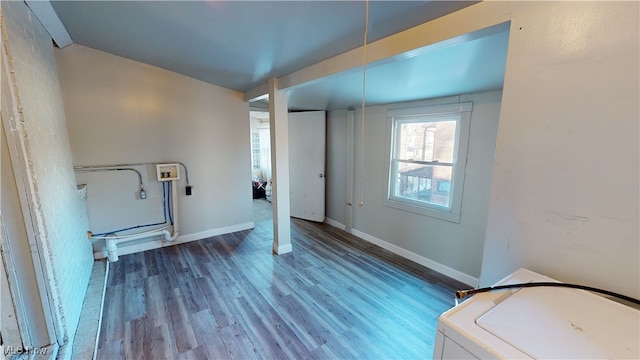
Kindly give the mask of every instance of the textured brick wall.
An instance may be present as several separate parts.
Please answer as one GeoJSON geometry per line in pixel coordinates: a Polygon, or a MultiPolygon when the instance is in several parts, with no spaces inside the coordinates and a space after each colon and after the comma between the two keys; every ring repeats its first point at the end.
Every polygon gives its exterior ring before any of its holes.
{"type": "Polygon", "coordinates": [[[29,189],[36,231],[42,244],[42,252],[49,291],[53,294],[54,314],[59,319],[56,330],[65,342],[72,337],[76,330],[93,263],[91,244],[86,238],[88,223],[84,202],[77,190],[72,161],[51,38],[28,8],[24,2],[2,2],[2,11],[6,26],[6,33],[2,36],[9,53],[8,58],[16,75],[9,80],[14,85],[22,107],[22,115],[15,131],[24,139],[29,189]]]}

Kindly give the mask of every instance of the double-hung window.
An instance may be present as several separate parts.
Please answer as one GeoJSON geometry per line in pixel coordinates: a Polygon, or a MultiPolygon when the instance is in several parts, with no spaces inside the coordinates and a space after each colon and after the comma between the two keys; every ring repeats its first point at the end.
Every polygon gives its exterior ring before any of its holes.
{"type": "Polygon", "coordinates": [[[385,199],[385,205],[454,222],[459,222],[466,162],[467,146],[472,106],[471,102],[455,104],[404,109],[390,110],[388,114],[389,138],[389,159],[387,189],[385,199]]]}

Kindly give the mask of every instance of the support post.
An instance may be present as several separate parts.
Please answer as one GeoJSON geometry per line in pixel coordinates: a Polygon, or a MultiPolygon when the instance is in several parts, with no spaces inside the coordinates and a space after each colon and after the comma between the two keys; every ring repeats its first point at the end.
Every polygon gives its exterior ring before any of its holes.
{"type": "Polygon", "coordinates": [[[292,251],[290,222],[289,166],[288,125],[288,108],[286,91],[280,91],[277,78],[268,79],[269,102],[272,175],[273,235],[274,239],[273,246],[273,253],[278,255],[290,252],[292,251]]]}

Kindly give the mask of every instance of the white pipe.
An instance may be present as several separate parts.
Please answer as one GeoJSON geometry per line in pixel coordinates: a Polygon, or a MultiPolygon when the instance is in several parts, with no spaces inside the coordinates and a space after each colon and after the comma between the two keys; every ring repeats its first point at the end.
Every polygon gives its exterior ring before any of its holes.
{"type": "Polygon", "coordinates": [[[105,240],[107,253],[107,257],[110,262],[114,262],[118,261],[118,256],[117,245],[115,239],[113,239],[109,238],[105,240]]]}
{"type": "Polygon", "coordinates": [[[100,236],[92,237],[92,239],[100,239],[111,240],[115,242],[116,244],[129,241],[145,238],[162,235],[169,231],[166,230],[167,226],[166,227],[151,231],[149,231],[137,234],[117,236],[111,235],[113,236],[100,236]]]}
{"type": "Polygon", "coordinates": [[[161,235],[164,236],[164,240],[169,242],[175,240],[178,236],[178,232],[174,231],[173,236],[168,230],[164,229],[163,230],[159,230],[121,237],[117,236],[95,237],[98,239],[105,239],[106,246],[107,256],[110,262],[118,261],[118,252],[117,245],[121,243],[139,239],[148,238],[161,235]]]}
{"type": "Polygon", "coordinates": [[[163,234],[162,230],[168,229],[171,225],[168,224],[162,227],[152,230],[147,231],[140,233],[128,235],[117,235],[95,236],[91,236],[92,239],[109,239],[118,240],[117,242],[129,241],[132,240],[149,237],[163,234]]]}

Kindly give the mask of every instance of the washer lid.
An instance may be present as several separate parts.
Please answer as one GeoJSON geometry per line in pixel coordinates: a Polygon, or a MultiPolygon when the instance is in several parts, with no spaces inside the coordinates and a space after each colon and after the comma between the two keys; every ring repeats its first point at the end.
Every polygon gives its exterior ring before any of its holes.
{"type": "Polygon", "coordinates": [[[521,289],[478,318],[475,324],[534,358],[553,359],[561,358],[588,359],[599,358],[640,359],[640,311],[585,291],[563,288],[540,287],[521,289]]]}

